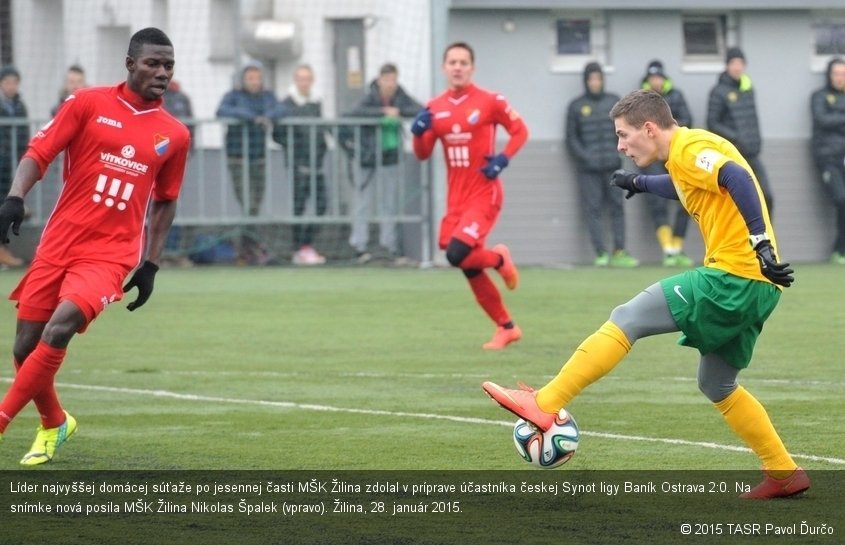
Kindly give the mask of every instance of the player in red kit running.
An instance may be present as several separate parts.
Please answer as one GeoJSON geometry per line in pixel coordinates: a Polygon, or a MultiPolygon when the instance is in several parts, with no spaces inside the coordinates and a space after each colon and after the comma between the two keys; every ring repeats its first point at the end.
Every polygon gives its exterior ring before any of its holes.
{"type": "Polygon", "coordinates": [[[9,297],[17,302],[17,329],[13,349],[16,377],[0,404],[0,440],[10,422],[31,399],[42,418],[34,443],[20,464],[36,465],[51,461],[56,451],[77,429],[76,420],[62,409],[53,382],[73,335],[84,330],[109,304],[121,300],[124,292],[138,287],[138,298],[127,306],[131,312],[145,303],[151,294],[166,236],[174,217],[190,143],[188,129],[162,108],[162,98],[173,75],[174,51],[170,39],[158,28],[146,28],[132,35],[125,62],[128,73],[126,81],[113,87],[86,88],[71,95],[52,119],[35,136],[19,164],[9,193],[0,207],[0,241],[8,241],[9,228],[17,235],[24,216],[24,198],[58,154],[65,150],[62,192],[45,228],[29,270],[9,297]],[[122,283],[134,268],[135,272],[124,288],[122,283]]]}
{"type": "Polygon", "coordinates": [[[507,247],[502,243],[487,249],[485,241],[500,212],[503,199],[503,189],[499,176],[511,159],[527,140],[528,130],[522,119],[502,95],[483,90],[473,84],[474,52],[467,43],[458,42],[447,46],[443,58],[443,70],[448,83],[448,90],[428,103],[426,108],[417,115],[411,127],[415,154],[421,160],[429,158],[437,140],[441,141],[447,163],[448,189],[446,212],[440,226],[439,246],[446,251],[446,257],[450,264],[462,270],[479,304],[497,326],[493,338],[482,346],[488,350],[500,350],[521,338],[521,330],[513,321],[503,302],[500,292],[484,269],[495,268],[502,277],[508,289],[516,289],[518,282],[518,272],[507,247]],[[502,125],[511,137],[501,153],[496,153],[496,125],[502,125]]]}

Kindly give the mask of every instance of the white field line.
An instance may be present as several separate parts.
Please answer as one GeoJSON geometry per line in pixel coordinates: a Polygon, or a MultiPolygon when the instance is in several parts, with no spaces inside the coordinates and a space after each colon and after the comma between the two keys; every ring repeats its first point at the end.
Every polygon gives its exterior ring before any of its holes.
{"type": "MultiPolygon", "coordinates": [[[[323,377],[332,376],[354,378],[403,378],[426,379],[478,379],[485,380],[490,378],[490,373],[405,373],[383,372],[344,372],[328,373],[320,371],[319,376],[323,377]]],[[[314,376],[318,373],[271,371],[219,371],[197,370],[171,370],[157,369],[150,374],[157,375],[200,376],[234,376],[287,378],[291,377],[314,376]]],[[[758,384],[833,387],[839,388],[845,386],[845,382],[839,381],[806,380],[800,379],[775,379],[753,378],[743,383],[758,384]]],[[[70,370],[61,371],[66,374],[125,374],[127,370],[96,370],[84,369],[70,370]]],[[[678,382],[693,382],[697,380],[694,376],[686,377],[678,376],[665,379],[678,382]]],[[[604,376],[601,381],[631,381],[628,377],[604,376]]]]}
{"type": "MultiPolygon", "coordinates": [[[[179,393],[162,390],[153,390],[78,384],[66,383],[56,383],[62,388],[136,395],[191,401],[248,405],[328,412],[422,419],[441,420],[452,422],[513,427],[513,421],[492,420],[479,418],[429,413],[421,413],[339,407],[324,405],[289,402],[230,398],[179,393]]],[[[752,452],[748,448],[709,442],[699,442],[676,439],[636,436],[601,432],[583,431],[582,435],[626,441],[637,441],[704,448],[737,452],[752,452]]],[[[845,466],[845,459],[804,454],[791,454],[794,458],[845,466]]],[[[3,379],[4,382],[11,382],[11,379],[3,379]]]]}

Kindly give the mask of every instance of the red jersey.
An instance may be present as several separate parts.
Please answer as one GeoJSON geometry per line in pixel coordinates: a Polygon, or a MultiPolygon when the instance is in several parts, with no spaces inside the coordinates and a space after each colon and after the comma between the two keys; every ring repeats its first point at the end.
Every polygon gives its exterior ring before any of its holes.
{"type": "Polygon", "coordinates": [[[190,143],[189,132],[185,126],[161,107],[162,100],[150,102],[144,100],[122,83],[116,86],[81,89],[64,103],[53,120],[47,123],[32,139],[25,155],[37,162],[42,174],[60,152],[65,151],[63,186],[57,203],[48,220],[37,249],[37,257],[58,265],[80,260],[105,261],[124,265],[131,269],[140,262],[144,248],[144,228],[150,197],[158,201],[173,201],[179,195],[190,143]]]}
{"type": "Polygon", "coordinates": [[[414,138],[414,150],[419,159],[429,158],[437,138],[441,141],[447,165],[448,181],[447,210],[464,207],[468,202],[501,201],[501,184],[499,180],[488,180],[480,170],[487,163],[485,156],[496,155],[496,126],[501,124],[511,136],[503,152],[510,160],[528,138],[528,130],[522,119],[501,94],[490,92],[471,84],[459,91],[448,90],[426,104],[432,115],[432,128],[420,137],[414,138]]]}

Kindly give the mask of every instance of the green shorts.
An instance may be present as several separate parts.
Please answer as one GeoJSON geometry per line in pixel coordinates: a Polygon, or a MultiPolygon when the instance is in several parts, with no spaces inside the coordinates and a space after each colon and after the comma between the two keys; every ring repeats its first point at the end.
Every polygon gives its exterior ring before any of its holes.
{"type": "Polygon", "coordinates": [[[780,290],[771,283],[743,278],[711,267],[701,267],[665,279],[660,282],[673,317],[682,333],[678,344],[697,348],[701,354],[716,353],[731,365],[739,369],[747,368],[750,362],[755,343],[762,330],[763,324],[773,311],[780,299],[780,290]]]}

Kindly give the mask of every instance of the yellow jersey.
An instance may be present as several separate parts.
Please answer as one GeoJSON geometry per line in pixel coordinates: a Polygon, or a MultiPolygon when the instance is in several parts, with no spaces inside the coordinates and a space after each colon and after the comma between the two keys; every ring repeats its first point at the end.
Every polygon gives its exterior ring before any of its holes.
{"type": "Polygon", "coordinates": [[[680,127],[675,132],[670,143],[669,156],[665,165],[682,204],[698,225],[705,245],[704,265],[722,270],[740,277],[770,282],[762,273],[755,253],[749,242],[749,232],[744,219],[730,194],[718,184],[718,174],[721,167],[731,160],[751,173],[759,199],[766,230],[777,255],[777,245],[766,204],[758,182],[751,168],[734,145],[724,138],[705,130],[680,127]]]}

